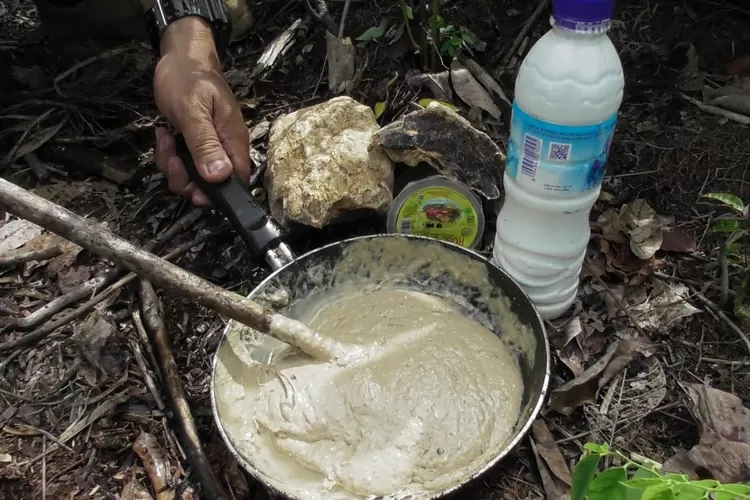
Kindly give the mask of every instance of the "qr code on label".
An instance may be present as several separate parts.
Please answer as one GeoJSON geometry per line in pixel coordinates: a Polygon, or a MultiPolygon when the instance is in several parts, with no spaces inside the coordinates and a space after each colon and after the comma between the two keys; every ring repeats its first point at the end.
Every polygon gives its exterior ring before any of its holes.
{"type": "Polygon", "coordinates": [[[571,144],[558,143],[552,142],[549,147],[549,159],[555,161],[565,161],[569,160],[571,152],[572,146],[571,144]]]}

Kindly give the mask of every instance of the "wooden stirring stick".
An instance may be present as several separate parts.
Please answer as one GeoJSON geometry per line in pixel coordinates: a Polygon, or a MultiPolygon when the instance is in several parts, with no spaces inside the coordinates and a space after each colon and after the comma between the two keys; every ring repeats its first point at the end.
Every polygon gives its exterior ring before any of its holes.
{"type": "Polygon", "coordinates": [[[202,304],[219,314],[233,319],[298,348],[305,353],[318,360],[346,362],[348,358],[359,357],[358,347],[349,348],[319,334],[300,322],[274,312],[245,297],[217,286],[177,266],[133,245],[97,224],[1,178],[0,179],[0,204],[9,212],[21,217],[63,237],[89,251],[109,259],[136,274],[165,288],[171,289],[202,304]]]}

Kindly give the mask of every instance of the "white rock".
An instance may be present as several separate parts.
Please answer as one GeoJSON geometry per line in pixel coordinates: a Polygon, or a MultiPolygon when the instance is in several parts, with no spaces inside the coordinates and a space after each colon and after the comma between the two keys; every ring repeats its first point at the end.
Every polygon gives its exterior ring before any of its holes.
{"type": "Polygon", "coordinates": [[[271,212],[274,218],[286,227],[292,221],[320,228],[347,212],[366,208],[384,214],[392,201],[393,163],[373,139],[379,128],[371,109],[348,97],[342,96],[314,106],[302,109],[277,119],[270,131],[267,168],[265,178],[271,212]]]}

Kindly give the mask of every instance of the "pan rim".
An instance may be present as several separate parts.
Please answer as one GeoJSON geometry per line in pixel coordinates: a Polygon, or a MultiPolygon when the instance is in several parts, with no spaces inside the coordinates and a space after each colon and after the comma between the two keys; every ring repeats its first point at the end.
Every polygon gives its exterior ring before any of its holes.
{"type": "MultiPolygon", "coordinates": [[[[478,252],[453,243],[423,236],[394,233],[384,233],[352,237],[327,244],[295,257],[292,261],[273,271],[246,296],[251,297],[255,291],[260,289],[290,266],[298,262],[326,249],[362,240],[368,240],[387,237],[402,237],[407,239],[428,241],[451,247],[481,260],[509,279],[516,287],[521,296],[531,305],[536,319],[542,330],[544,350],[544,374],[539,394],[524,424],[515,434],[512,440],[507,443],[501,451],[479,469],[453,486],[426,496],[421,500],[436,500],[456,491],[484,474],[495,466],[517,447],[520,441],[526,436],[541,410],[546,398],[549,386],[550,376],[551,351],[544,321],[528,295],[517,281],[495,264],[478,252]]],[[[213,418],[224,444],[246,472],[274,493],[290,500],[309,500],[283,491],[270,483],[269,478],[242,456],[230,440],[219,415],[216,397],[216,370],[220,351],[226,341],[227,334],[235,321],[229,320],[223,329],[219,343],[213,355],[211,366],[210,395],[213,418]]],[[[390,497],[379,497],[385,499],[390,497]]]]}

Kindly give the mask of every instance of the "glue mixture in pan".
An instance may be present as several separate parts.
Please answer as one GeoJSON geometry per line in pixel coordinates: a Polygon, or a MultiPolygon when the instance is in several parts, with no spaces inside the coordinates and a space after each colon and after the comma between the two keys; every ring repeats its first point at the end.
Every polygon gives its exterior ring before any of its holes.
{"type": "Polygon", "coordinates": [[[293,306],[294,315],[315,329],[345,343],[375,346],[372,357],[345,366],[316,362],[302,355],[285,358],[273,366],[242,362],[225,343],[216,366],[215,400],[225,428],[239,454],[248,458],[267,483],[286,493],[308,499],[352,499],[376,496],[417,498],[452,487],[485,466],[511,438],[521,410],[523,383],[517,361],[503,341],[479,322],[466,316],[452,301],[410,290],[380,286],[367,290],[344,287],[325,296],[300,301],[293,306]]]}

